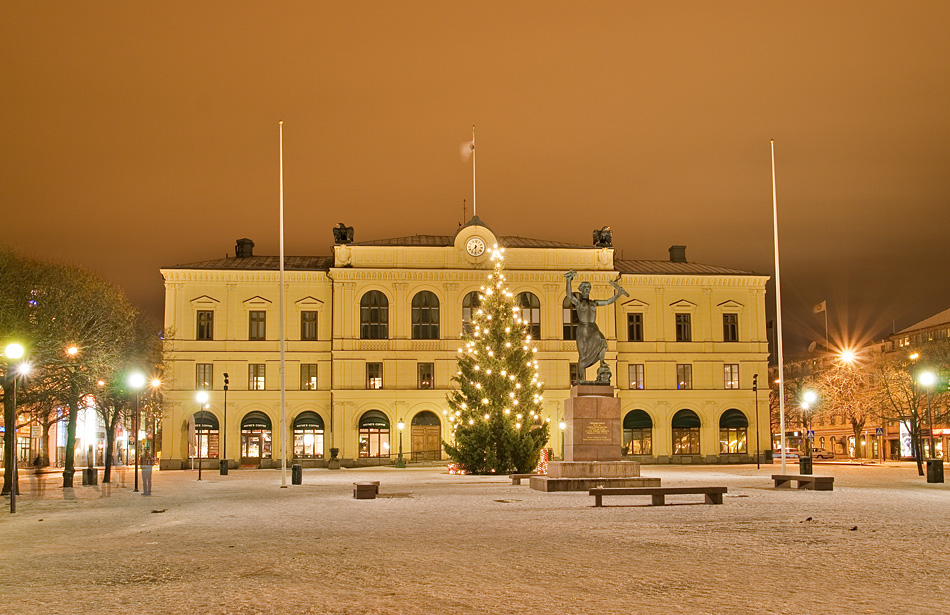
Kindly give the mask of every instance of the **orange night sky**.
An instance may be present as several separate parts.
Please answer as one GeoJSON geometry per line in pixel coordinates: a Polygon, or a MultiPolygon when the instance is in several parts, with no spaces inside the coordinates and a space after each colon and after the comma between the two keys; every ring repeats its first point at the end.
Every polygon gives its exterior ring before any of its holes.
{"type": "Polygon", "coordinates": [[[0,10],[0,145],[0,242],[31,254],[82,264],[122,286],[136,304],[160,316],[163,292],[159,266],[222,257],[239,237],[252,237],[258,253],[277,253],[278,119],[284,119],[287,254],[328,254],[337,222],[355,226],[356,241],[416,234],[453,234],[462,218],[462,199],[471,203],[471,167],[459,157],[459,145],[478,129],[478,215],[497,233],[587,244],[594,228],[611,225],[618,258],[666,259],[669,245],[686,243],[689,260],[773,274],[770,138],[775,138],[786,338],[795,346],[824,335],[824,321],[810,307],[827,299],[833,338],[883,335],[950,306],[946,272],[950,182],[950,4],[938,2],[548,2],[521,3],[187,2],[4,3],[0,10]]]}

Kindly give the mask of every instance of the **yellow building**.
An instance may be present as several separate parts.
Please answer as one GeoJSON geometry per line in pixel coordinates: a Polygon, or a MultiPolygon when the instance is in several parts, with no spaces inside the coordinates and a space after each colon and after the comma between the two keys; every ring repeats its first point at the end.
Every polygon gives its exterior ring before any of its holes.
{"type": "Polygon", "coordinates": [[[167,388],[161,451],[162,468],[185,468],[198,453],[211,468],[222,453],[234,465],[280,466],[281,437],[287,436],[288,460],[310,466],[324,466],[334,448],[344,465],[391,463],[401,446],[407,460],[443,460],[440,441],[452,438],[444,413],[462,330],[490,269],[488,246],[505,246],[507,276],[539,343],[546,413],[552,424],[550,447],[560,456],[563,442],[558,428],[576,371],[575,317],[566,299],[564,272],[577,270],[575,283],[592,282],[591,298],[607,298],[615,292],[608,282],[617,280],[631,295],[599,311],[597,321],[608,342],[607,357],[624,416],[626,451],[632,458],[649,463],[747,463],[770,446],[767,390],[756,398],[752,388],[754,373],[766,377],[765,275],[687,262],[684,246],[671,247],[669,260],[616,261],[609,235],[593,247],[495,234],[476,217],[452,236],[416,236],[356,243],[338,228],[332,257],[286,257],[285,262],[286,372],[286,428],[281,430],[280,394],[278,256],[253,256],[253,241],[239,240],[234,257],[164,268],[167,388]],[[198,389],[208,389],[209,399],[204,408],[195,400],[198,389]]]}

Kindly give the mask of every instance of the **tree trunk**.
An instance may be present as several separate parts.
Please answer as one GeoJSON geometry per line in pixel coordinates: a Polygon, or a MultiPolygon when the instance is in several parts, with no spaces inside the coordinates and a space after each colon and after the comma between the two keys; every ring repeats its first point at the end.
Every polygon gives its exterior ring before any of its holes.
{"type": "Polygon", "coordinates": [[[2,384],[4,399],[4,421],[5,429],[3,441],[4,451],[4,480],[1,494],[6,495],[11,493],[12,489],[16,489],[15,493],[19,494],[17,475],[13,472],[13,468],[16,452],[16,446],[14,429],[16,418],[16,411],[13,398],[14,394],[15,379],[11,377],[4,377],[2,384]]]}
{"type": "Polygon", "coordinates": [[[858,421],[852,418],[851,422],[855,440],[855,458],[866,458],[866,448],[867,444],[865,444],[865,450],[862,452],[861,439],[861,433],[865,425],[865,421],[858,421]]]}
{"type": "Polygon", "coordinates": [[[115,433],[117,421],[117,417],[113,417],[111,423],[106,425],[106,441],[104,461],[104,468],[103,483],[111,482],[111,471],[113,463],[113,454],[115,442],[115,433]]]}
{"type": "MultiPolygon", "coordinates": [[[[75,471],[75,455],[76,433],[76,427],[79,408],[79,400],[74,399],[70,399],[68,404],[69,408],[69,414],[67,424],[67,436],[64,457],[63,488],[72,488],[75,471]]],[[[74,397],[71,393],[70,398],[74,397]]]]}
{"type": "Polygon", "coordinates": [[[40,467],[47,467],[50,465],[49,450],[49,434],[48,432],[52,424],[45,420],[40,420],[39,422],[42,428],[40,438],[40,449],[39,453],[40,463],[40,467]]]}
{"type": "Polygon", "coordinates": [[[911,432],[912,442],[914,449],[914,454],[919,476],[923,476],[925,475],[923,467],[922,454],[923,449],[922,442],[922,436],[920,428],[919,417],[915,413],[913,417],[913,421],[911,425],[911,432]]]}

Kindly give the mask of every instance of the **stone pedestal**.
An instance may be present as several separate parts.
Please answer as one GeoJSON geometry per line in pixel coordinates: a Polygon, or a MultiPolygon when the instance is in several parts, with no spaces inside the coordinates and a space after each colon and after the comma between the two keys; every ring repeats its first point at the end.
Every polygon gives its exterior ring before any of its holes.
{"type": "Polygon", "coordinates": [[[547,476],[530,477],[531,489],[549,492],[554,491],[585,491],[595,486],[618,487],[660,486],[660,478],[640,478],[640,463],[633,461],[622,461],[622,424],[619,399],[615,398],[613,388],[608,385],[577,385],[571,388],[571,396],[565,403],[565,462],[549,462],[547,476]]]}
{"type": "Polygon", "coordinates": [[[571,396],[565,403],[565,445],[564,460],[568,462],[577,461],[621,461],[622,433],[622,424],[620,408],[620,400],[614,397],[614,388],[609,385],[576,385],[571,388],[571,396]]]}

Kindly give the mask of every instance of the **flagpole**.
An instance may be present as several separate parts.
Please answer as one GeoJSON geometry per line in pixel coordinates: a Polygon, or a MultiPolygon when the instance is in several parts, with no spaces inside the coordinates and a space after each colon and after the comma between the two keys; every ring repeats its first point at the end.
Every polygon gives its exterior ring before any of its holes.
{"type": "Polygon", "coordinates": [[[279,124],[280,158],[280,196],[279,219],[279,308],[280,312],[279,323],[279,341],[280,363],[279,373],[280,381],[280,427],[281,457],[281,488],[287,488],[286,474],[287,442],[286,417],[285,349],[285,295],[284,272],[284,198],[283,175],[282,119],[279,124]]]}
{"type": "Polygon", "coordinates": [[[475,125],[473,125],[472,153],[473,182],[473,218],[477,217],[476,196],[476,177],[475,158],[476,154],[475,149],[475,125]]]}
{"type": "Polygon", "coordinates": [[[828,327],[827,305],[825,301],[824,315],[825,329],[826,352],[831,353],[830,345],[828,327]]]}
{"type": "Polygon", "coordinates": [[[775,263],[776,313],[776,325],[777,353],[779,380],[781,447],[782,462],[781,467],[782,474],[786,474],[786,459],[787,455],[785,421],[785,402],[784,379],[782,316],[780,286],[779,251],[779,244],[777,214],[777,202],[775,174],[774,140],[770,140],[771,152],[773,207],[773,229],[774,235],[775,263]]]}

